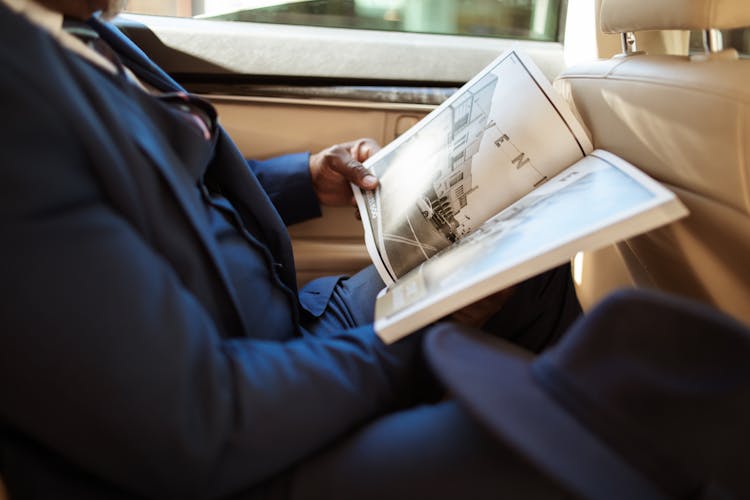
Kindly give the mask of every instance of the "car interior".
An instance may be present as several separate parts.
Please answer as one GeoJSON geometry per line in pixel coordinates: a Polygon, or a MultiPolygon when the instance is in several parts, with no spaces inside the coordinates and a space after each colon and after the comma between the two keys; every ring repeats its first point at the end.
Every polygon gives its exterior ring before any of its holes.
{"type": "Polygon", "coordinates": [[[556,86],[576,108],[591,132],[595,146],[612,151],[639,167],[674,191],[691,211],[689,218],[594,252],[586,252],[574,261],[579,297],[586,308],[617,287],[626,285],[655,288],[694,298],[717,307],[750,324],[750,264],[746,256],[750,246],[750,187],[748,180],[748,119],[750,61],[740,59],[736,50],[722,45],[717,32],[750,25],[750,10],[741,2],[690,2],[696,8],[678,10],[679,2],[657,2],[622,0],[606,0],[601,11],[601,30],[619,34],[623,40],[622,54],[606,60],[577,65],[564,71],[556,80],[556,86]],[[704,51],[685,55],[653,55],[637,49],[638,32],[657,29],[704,30],[704,51]]]}
{"type": "MultiPolygon", "coordinates": [[[[595,147],[616,153],[671,189],[690,210],[690,217],[611,246],[579,253],[572,260],[573,279],[584,311],[618,287],[648,287],[698,299],[750,325],[750,137],[750,24],[750,9],[743,0],[528,0],[476,1],[473,17],[464,13],[463,25],[480,26],[475,33],[457,33],[454,24],[445,22],[463,2],[417,0],[328,2],[356,7],[367,15],[354,21],[325,8],[326,2],[215,2],[246,7],[209,9],[210,1],[131,1],[127,11],[114,22],[188,90],[209,99],[219,111],[219,120],[247,157],[258,159],[289,152],[318,150],[362,136],[387,144],[420,120],[504,50],[514,45],[533,59],[585,123],[595,147]],[[488,19],[497,21],[498,33],[486,35],[488,19]],[[487,11],[484,4],[499,4],[501,10],[487,11]],[[514,27],[521,18],[526,30],[514,27]],[[399,21],[409,29],[393,29],[399,21]]],[[[353,273],[369,264],[361,223],[351,207],[323,208],[323,217],[290,227],[300,285],[322,275],[353,273]]],[[[0,477],[0,500],[8,499],[0,477]]]]}

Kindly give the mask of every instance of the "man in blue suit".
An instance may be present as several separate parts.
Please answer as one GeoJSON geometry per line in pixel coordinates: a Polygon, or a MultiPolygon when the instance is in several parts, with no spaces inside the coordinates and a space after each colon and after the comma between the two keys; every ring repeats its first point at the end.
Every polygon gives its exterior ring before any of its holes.
{"type": "MultiPolygon", "coordinates": [[[[493,497],[512,480],[516,495],[548,495],[557,490],[493,442],[451,401],[418,406],[431,382],[422,368],[419,333],[386,347],[371,329],[373,296],[382,285],[370,268],[349,279],[322,278],[298,293],[291,248],[285,225],[319,215],[319,203],[348,203],[350,180],[369,190],[377,183],[360,164],[377,146],[366,139],[336,146],[315,155],[299,154],[263,161],[246,161],[216,121],[212,106],[184,90],[95,12],[116,13],[119,3],[102,0],[0,0],[0,222],[2,229],[0,291],[0,471],[12,498],[468,498],[493,497]]],[[[558,305],[542,336],[531,341],[537,348],[564,329],[570,317],[558,305]]],[[[511,297],[524,302],[530,294],[558,294],[547,282],[511,297]]],[[[511,314],[494,322],[511,325],[511,314]]],[[[530,326],[520,321],[508,333],[530,326]]]]}

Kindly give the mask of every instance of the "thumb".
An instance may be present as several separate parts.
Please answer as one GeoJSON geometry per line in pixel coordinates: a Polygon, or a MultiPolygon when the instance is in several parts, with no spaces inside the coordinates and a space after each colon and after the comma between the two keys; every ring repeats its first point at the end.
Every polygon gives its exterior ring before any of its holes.
{"type": "Polygon", "coordinates": [[[378,180],[362,163],[352,158],[347,161],[342,161],[342,163],[336,170],[347,180],[365,190],[371,190],[376,188],[378,184],[378,180]]]}

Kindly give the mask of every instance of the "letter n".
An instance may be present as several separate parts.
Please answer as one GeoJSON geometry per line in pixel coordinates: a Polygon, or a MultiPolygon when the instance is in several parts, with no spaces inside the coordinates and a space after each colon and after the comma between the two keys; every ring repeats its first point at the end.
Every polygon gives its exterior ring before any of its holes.
{"type": "Polygon", "coordinates": [[[525,153],[522,152],[511,161],[515,164],[517,169],[519,169],[526,165],[531,160],[527,157],[526,157],[525,153]]]}

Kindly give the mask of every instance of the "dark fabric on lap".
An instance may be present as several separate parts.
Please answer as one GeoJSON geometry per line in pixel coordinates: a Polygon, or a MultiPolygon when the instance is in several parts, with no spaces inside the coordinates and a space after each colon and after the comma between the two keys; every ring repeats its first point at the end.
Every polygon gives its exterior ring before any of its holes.
{"type": "Polygon", "coordinates": [[[482,330],[510,341],[528,350],[537,353],[557,342],[582,311],[575,292],[569,264],[565,264],[527,280],[516,286],[513,293],[501,310],[491,317],[482,328],[482,330]]]}
{"type": "Polygon", "coordinates": [[[511,450],[499,444],[452,400],[435,405],[421,406],[386,416],[364,427],[328,450],[301,464],[290,475],[289,498],[297,500],[308,499],[414,499],[421,498],[440,499],[477,498],[566,498],[561,490],[546,479],[511,450]]]}
{"type": "MultiPolygon", "coordinates": [[[[482,330],[506,339],[534,352],[538,352],[556,342],[582,312],[573,286],[569,264],[565,264],[524,281],[516,286],[513,294],[502,308],[485,323],[482,330]]],[[[328,301],[320,304],[315,317],[309,317],[303,325],[309,333],[316,335],[353,328],[373,321],[375,298],[384,285],[373,266],[369,266],[350,278],[340,278],[324,287],[326,278],[313,282],[302,289],[300,296],[304,308],[306,296],[313,292],[325,296],[315,295],[315,299],[328,301]]]]}
{"type": "Polygon", "coordinates": [[[330,278],[323,278],[310,283],[301,290],[300,299],[304,308],[307,302],[320,299],[325,300],[325,294],[328,293],[327,302],[321,303],[319,308],[307,306],[308,314],[302,326],[309,333],[316,335],[326,335],[330,333],[353,328],[373,322],[375,301],[378,293],[385,286],[373,266],[369,266],[350,277],[341,277],[332,282],[330,278]],[[334,287],[328,291],[330,286],[334,287]]]}

